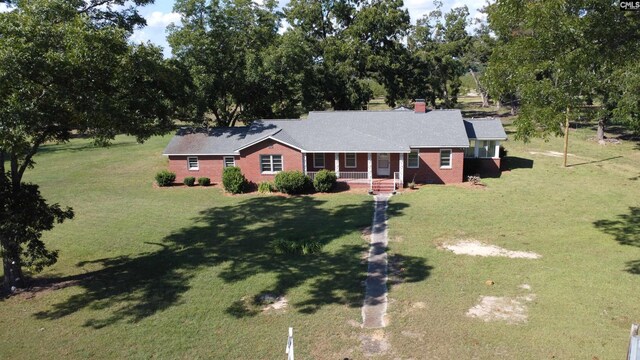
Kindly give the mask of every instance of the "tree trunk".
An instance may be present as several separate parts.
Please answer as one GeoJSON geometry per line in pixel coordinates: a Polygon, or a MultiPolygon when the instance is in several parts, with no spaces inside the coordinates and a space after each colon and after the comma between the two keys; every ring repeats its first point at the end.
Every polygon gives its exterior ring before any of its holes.
{"type": "Polygon", "coordinates": [[[3,286],[5,290],[9,292],[13,292],[19,288],[24,288],[25,283],[22,271],[21,263],[19,257],[11,254],[13,251],[8,250],[4,245],[3,248],[3,261],[4,279],[3,286]]]}
{"type": "Polygon", "coordinates": [[[482,101],[482,107],[489,107],[488,99],[488,95],[486,91],[481,85],[477,77],[476,73],[472,70],[470,69],[469,71],[471,74],[476,84],[476,87],[481,97],[482,101]]]}
{"type": "Polygon", "coordinates": [[[597,138],[599,143],[604,143],[605,139],[605,129],[606,121],[605,117],[601,117],[598,122],[597,133],[597,138]]]}
{"type": "Polygon", "coordinates": [[[564,162],[562,166],[567,167],[568,146],[569,134],[569,107],[567,107],[566,114],[565,124],[564,135],[564,162]]]}

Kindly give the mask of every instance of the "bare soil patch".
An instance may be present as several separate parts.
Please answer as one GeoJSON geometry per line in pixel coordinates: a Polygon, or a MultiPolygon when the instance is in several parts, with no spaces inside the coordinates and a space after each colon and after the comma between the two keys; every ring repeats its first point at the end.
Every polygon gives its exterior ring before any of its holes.
{"type": "Polygon", "coordinates": [[[372,334],[368,335],[364,335],[360,336],[362,350],[365,356],[371,356],[382,355],[388,352],[390,348],[390,344],[386,338],[383,330],[375,330],[372,334]]]}
{"type": "Polygon", "coordinates": [[[528,319],[528,308],[526,304],[534,300],[536,295],[530,294],[525,296],[509,297],[481,296],[478,304],[467,311],[467,317],[478,318],[486,322],[495,321],[503,321],[509,324],[513,324],[526,323],[528,319]]]}
{"type": "Polygon", "coordinates": [[[443,244],[442,247],[457,254],[486,257],[493,256],[516,258],[538,259],[542,256],[534,252],[516,251],[508,250],[495,245],[485,244],[479,241],[471,239],[472,240],[463,240],[453,243],[443,244]]]}

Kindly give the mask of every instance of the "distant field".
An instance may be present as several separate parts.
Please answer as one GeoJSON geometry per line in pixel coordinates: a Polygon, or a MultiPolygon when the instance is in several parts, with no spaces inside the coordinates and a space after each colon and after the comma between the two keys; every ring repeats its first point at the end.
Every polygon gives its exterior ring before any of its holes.
{"type": "Polygon", "coordinates": [[[632,141],[602,146],[592,140],[596,130],[586,126],[571,131],[569,168],[561,168],[561,138],[527,143],[507,141],[509,171],[496,179],[484,179],[485,189],[462,186],[426,186],[393,197],[388,211],[395,282],[390,287],[389,326],[381,331],[360,329],[366,245],[360,231],[371,223],[373,205],[370,196],[348,193],[295,197],[255,195],[227,196],[217,188],[153,188],[154,172],[166,168],[166,159],[159,154],[171,137],[155,137],[140,146],[130,137],[118,137],[111,149],[93,148],[88,140],[76,139],[67,144],[44,146],[26,180],[38,183],[47,200],[74,207],[76,218],[44,235],[49,247],[61,250],[59,263],[38,275],[39,283],[53,283],[62,288],[14,296],[0,302],[0,359],[43,358],[179,358],[266,359],[283,358],[287,327],[295,327],[296,354],[299,359],[362,359],[364,337],[378,339],[388,347],[374,358],[511,359],[624,358],[631,323],[640,319],[637,291],[640,287],[640,146],[632,141]],[[523,323],[487,322],[464,315],[483,296],[516,298],[534,294],[533,300],[525,302],[527,318],[523,323]],[[481,258],[454,254],[439,248],[442,243],[472,239],[514,250],[533,251],[543,256],[539,259],[481,258]],[[298,258],[276,254],[270,243],[275,239],[313,238],[324,245],[322,254],[298,258]],[[254,299],[265,292],[285,296],[289,303],[287,309],[263,311],[254,299]]]}

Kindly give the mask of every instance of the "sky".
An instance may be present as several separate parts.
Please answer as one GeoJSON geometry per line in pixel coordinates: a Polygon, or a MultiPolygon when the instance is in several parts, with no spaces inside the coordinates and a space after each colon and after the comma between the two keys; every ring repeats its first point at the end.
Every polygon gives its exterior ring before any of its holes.
{"type": "MultiPolygon", "coordinates": [[[[141,14],[147,21],[147,27],[135,31],[131,39],[134,42],[145,42],[149,41],[163,48],[165,57],[171,57],[171,50],[166,40],[166,28],[169,24],[174,23],[179,24],[180,20],[180,15],[173,12],[173,8],[174,0],[155,0],[154,4],[141,7],[139,10],[141,14]]],[[[426,14],[435,9],[433,0],[405,0],[404,3],[410,14],[412,23],[415,24],[416,20],[426,14]]],[[[481,17],[482,15],[477,11],[487,3],[487,0],[441,0],[443,3],[443,10],[446,14],[451,8],[460,7],[466,5],[469,9],[471,18],[481,17]]],[[[7,6],[0,2],[0,12],[7,11],[7,6]]],[[[279,0],[281,7],[287,4],[287,0],[279,0]]]]}

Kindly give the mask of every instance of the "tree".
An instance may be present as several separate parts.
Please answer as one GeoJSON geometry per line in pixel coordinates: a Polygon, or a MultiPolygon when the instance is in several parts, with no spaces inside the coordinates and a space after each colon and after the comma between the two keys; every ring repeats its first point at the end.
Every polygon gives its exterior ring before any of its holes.
{"type": "Polygon", "coordinates": [[[546,137],[556,135],[565,135],[565,167],[570,118],[577,112],[585,113],[585,109],[593,104],[599,109],[595,113],[599,118],[599,136],[604,137],[604,125],[611,119],[628,125],[633,129],[638,122],[638,113],[633,110],[637,100],[634,82],[634,64],[627,61],[638,56],[640,28],[638,16],[621,12],[615,2],[591,0],[571,1],[558,0],[541,2],[521,0],[504,0],[488,6],[489,23],[496,35],[498,43],[490,59],[487,72],[492,96],[500,97],[506,94],[515,94],[522,103],[521,113],[515,123],[517,128],[516,137],[526,140],[533,136],[546,137]]]}
{"type": "MultiPolygon", "coordinates": [[[[69,140],[73,131],[91,135],[98,143],[105,144],[118,133],[134,134],[140,142],[153,135],[166,133],[171,127],[172,99],[181,84],[174,74],[174,68],[163,60],[160,49],[149,45],[132,46],[127,43],[130,27],[120,28],[120,22],[131,20],[129,9],[113,18],[93,8],[87,8],[87,3],[80,1],[56,0],[17,1],[12,11],[0,15],[0,130],[0,240],[4,269],[4,286],[9,289],[24,286],[23,266],[38,271],[56,261],[57,253],[46,249],[45,244],[40,239],[43,231],[51,229],[55,223],[74,217],[71,209],[47,204],[40,194],[36,185],[23,182],[25,171],[35,165],[34,158],[41,145],[49,141],[62,142],[69,140]]],[[[131,26],[137,21],[134,15],[131,26]]]]}
{"type": "Polygon", "coordinates": [[[416,25],[408,40],[409,49],[413,54],[416,72],[423,74],[416,77],[413,85],[415,96],[419,95],[424,98],[434,106],[437,106],[437,100],[441,100],[444,108],[451,108],[456,103],[461,84],[460,78],[466,71],[462,58],[469,43],[470,38],[466,30],[469,12],[467,7],[453,8],[450,12],[443,15],[441,10],[442,2],[434,1],[436,9],[417,21],[416,25]]]}
{"type": "Polygon", "coordinates": [[[275,12],[276,3],[272,0],[266,1],[263,6],[248,0],[181,0],[176,2],[174,10],[182,15],[182,25],[169,27],[168,40],[172,47],[174,56],[189,72],[195,89],[192,101],[193,105],[190,117],[194,123],[208,123],[208,116],[212,115],[217,126],[234,126],[237,121],[249,121],[256,118],[270,118],[280,113],[276,109],[284,107],[289,109],[289,105],[280,106],[273,101],[274,97],[281,98],[280,88],[271,82],[271,78],[265,73],[265,66],[273,63],[275,55],[268,55],[278,39],[279,16],[275,12]]]}
{"type": "MultiPolygon", "coordinates": [[[[489,107],[489,96],[487,87],[483,78],[490,56],[496,43],[496,41],[492,35],[489,27],[487,23],[476,19],[477,28],[471,37],[467,47],[464,51],[462,61],[464,65],[468,70],[475,82],[476,88],[482,99],[482,107],[489,107]]],[[[485,11],[483,8],[481,11],[485,11]]]]}

